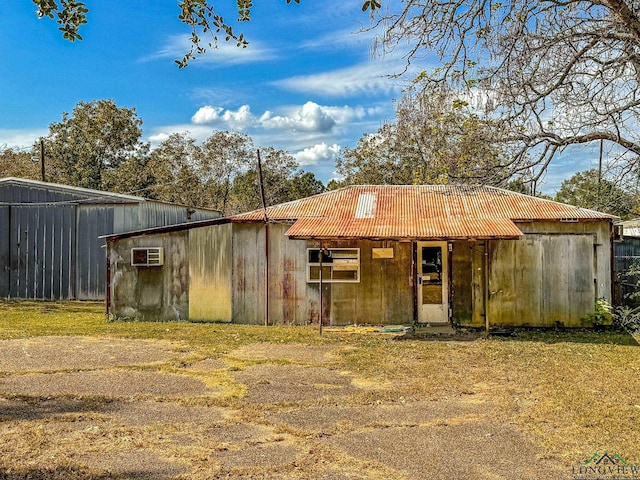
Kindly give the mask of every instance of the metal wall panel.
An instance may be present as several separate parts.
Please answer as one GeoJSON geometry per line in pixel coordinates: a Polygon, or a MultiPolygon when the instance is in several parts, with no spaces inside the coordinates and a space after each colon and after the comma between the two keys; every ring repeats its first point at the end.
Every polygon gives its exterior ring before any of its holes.
{"type": "Polygon", "coordinates": [[[596,263],[594,257],[594,235],[527,235],[523,240],[491,241],[489,251],[489,321],[491,325],[530,326],[555,326],[559,324],[569,327],[583,326],[583,319],[594,310],[596,295],[596,263]]]}
{"type": "Polygon", "coordinates": [[[10,288],[7,296],[14,298],[35,299],[71,299],[75,297],[75,264],[74,260],[75,238],[75,205],[60,205],[58,206],[19,206],[11,207],[11,223],[9,231],[10,271],[10,288]]]}
{"type": "Polygon", "coordinates": [[[615,300],[615,305],[626,305],[636,307],[640,302],[636,297],[640,292],[640,275],[633,275],[628,272],[640,263],[640,238],[625,237],[623,241],[615,242],[614,247],[615,300]]]}
{"type": "Polygon", "coordinates": [[[228,224],[189,229],[189,321],[217,321],[232,322],[232,224],[228,224]]]}
{"type": "Polygon", "coordinates": [[[5,298],[9,295],[11,281],[10,274],[10,245],[9,247],[11,233],[10,226],[10,215],[11,211],[9,206],[1,206],[0,209],[0,297],[5,298]]]}
{"type": "Polygon", "coordinates": [[[105,240],[98,237],[112,233],[114,216],[113,207],[108,205],[79,205],[77,212],[77,250],[76,261],[77,269],[76,284],[77,300],[100,300],[105,298],[106,286],[106,255],[105,240]]]}
{"type": "Polygon", "coordinates": [[[109,255],[112,274],[110,314],[116,319],[149,321],[170,321],[187,320],[189,313],[189,245],[189,236],[187,230],[171,233],[127,238],[111,243],[109,255]],[[131,251],[132,247],[160,247],[164,249],[164,262],[162,266],[147,267],[131,265],[131,251]]]}
{"type": "Polygon", "coordinates": [[[264,224],[236,224],[233,229],[233,323],[252,324],[263,324],[265,317],[265,237],[264,224]]]}

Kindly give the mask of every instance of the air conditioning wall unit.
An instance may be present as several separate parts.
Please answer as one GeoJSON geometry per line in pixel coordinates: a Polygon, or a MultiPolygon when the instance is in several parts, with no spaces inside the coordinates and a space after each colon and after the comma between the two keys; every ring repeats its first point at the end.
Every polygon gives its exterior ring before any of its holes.
{"type": "Polygon", "coordinates": [[[131,266],[144,266],[148,267],[155,266],[162,266],[164,263],[164,253],[162,247],[137,247],[131,249],[131,266]]]}

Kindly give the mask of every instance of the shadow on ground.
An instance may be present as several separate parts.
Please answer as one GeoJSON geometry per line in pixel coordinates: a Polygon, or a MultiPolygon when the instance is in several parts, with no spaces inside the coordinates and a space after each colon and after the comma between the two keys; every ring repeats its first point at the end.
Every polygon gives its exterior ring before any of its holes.
{"type": "Polygon", "coordinates": [[[600,331],[589,329],[545,329],[539,328],[531,329],[520,328],[516,329],[495,329],[487,336],[482,329],[458,329],[453,333],[449,334],[443,333],[430,333],[422,331],[410,331],[393,337],[394,340],[417,340],[451,342],[463,342],[474,341],[484,338],[489,338],[501,341],[524,341],[539,342],[548,344],[567,343],[592,344],[605,344],[625,346],[639,346],[638,337],[628,332],[621,330],[606,330],[600,331]]]}

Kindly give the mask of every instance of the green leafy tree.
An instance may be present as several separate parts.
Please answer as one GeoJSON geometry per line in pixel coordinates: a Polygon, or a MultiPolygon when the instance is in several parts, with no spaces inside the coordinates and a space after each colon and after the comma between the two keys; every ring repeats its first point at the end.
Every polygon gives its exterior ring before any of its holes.
{"type": "Polygon", "coordinates": [[[480,183],[501,185],[513,174],[512,170],[504,166],[506,162],[505,150],[494,142],[496,132],[492,121],[481,117],[471,109],[467,103],[456,97],[452,91],[441,88],[436,89],[425,87],[419,77],[415,83],[405,90],[396,107],[396,122],[383,125],[375,134],[365,134],[354,149],[346,148],[337,162],[337,172],[343,177],[342,184],[430,184],[453,183],[480,183]]]}
{"type": "Polygon", "coordinates": [[[570,179],[563,181],[555,197],[556,201],[599,211],[626,218],[640,214],[637,201],[634,196],[618,186],[610,180],[603,178],[598,181],[598,171],[594,169],[576,173],[570,179]]]}
{"type": "MultiPolygon", "coordinates": [[[[289,153],[271,147],[260,150],[266,206],[282,203],[317,194],[324,191],[324,185],[310,172],[300,170],[296,161],[289,153]]],[[[253,210],[261,207],[262,203],[259,174],[256,157],[249,169],[235,176],[232,187],[232,201],[230,207],[231,213],[239,213],[253,210]]]]}
{"type": "Polygon", "coordinates": [[[199,147],[195,145],[195,140],[187,133],[174,133],[151,152],[150,159],[147,166],[147,173],[151,178],[148,195],[151,198],[173,203],[203,207],[207,206],[209,202],[200,178],[199,147]]]}
{"type": "Polygon", "coordinates": [[[225,131],[215,131],[200,147],[201,177],[205,184],[209,198],[210,207],[217,209],[225,213],[231,212],[230,204],[232,197],[232,190],[234,179],[248,170],[254,162],[255,150],[252,139],[247,134],[225,131]]]}
{"type": "Polygon", "coordinates": [[[47,179],[61,183],[88,188],[124,192],[138,189],[138,182],[134,181],[136,177],[129,177],[126,182],[121,182],[120,168],[127,170],[133,157],[144,164],[150,146],[141,141],[142,133],[141,129],[142,121],[137,115],[134,108],[130,109],[117,106],[113,100],[98,100],[90,102],[79,102],[70,114],[65,111],[62,115],[62,121],[50,124],[49,133],[45,140],[45,146],[47,169],[47,179]]]}
{"type": "MultiPolygon", "coordinates": [[[[152,151],[147,167],[152,182],[147,190],[150,197],[165,201],[221,210],[226,215],[252,210],[261,207],[261,196],[257,164],[257,153],[252,140],[248,135],[229,131],[216,131],[199,146],[189,133],[173,134],[152,151]]],[[[269,205],[312,195],[324,190],[322,183],[311,173],[300,170],[293,157],[286,152],[269,147],[261,150],[266,199],[269,205]]]]}
{"type": "Polygon", "coordinates": [[[23,178],[37,180],[41,180],[41,167],[39,161],[34,161],[32,152],[18,150],[10,148],[0,149],[0,178],[9,177],[23,178]]]}

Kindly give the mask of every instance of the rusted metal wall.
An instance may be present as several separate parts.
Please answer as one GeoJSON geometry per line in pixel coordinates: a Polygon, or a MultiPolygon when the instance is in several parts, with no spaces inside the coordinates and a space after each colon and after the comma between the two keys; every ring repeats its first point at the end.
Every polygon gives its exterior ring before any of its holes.
{"type": "Polygon", "coordinates": [[[265,314],[265,232],[263,224],[239,224],[233,226],[233,277],[232,281],[233,301],[233,319],[234,323],[255,324],[260,324],[264,322],[265,314]]]}
{"type": "MultiPolygon", "coordinates": [[[[412,264],[412,244],[408,242],[360,240],[353,241],[324,242],[325,248],[360,248],[360,283],[330,283],[323,285],[323,315],[327,324],[335,325],[362,324],[409,324],[413,322],[414,314],[414,302],[412,264]],[[393,258],[373,258],[372,248],[393,247],[393,258]]],[[[316,298],[319,298],[319,283],[310,283],[306,290],[315,292],[316,298]]],[[[319,243],[309,241],[308,248],[319,248],[319,243]]]]}
{"type": "Polygon", "coordinates": [[[484,240],[464,242],[453,242],[452,269],[452,301],[454,322],[462,326],[485,327],[485,249],[488,244],[489,280],[488,296],[489,308],[489,320],[491,325],[531,326],[556,326],[556,322],[569,326],[584,326],[584,317],[593,311],[596,298],[611,299],[611,246],[609,222],[519,222],[518,227],[527,234],[520,240],[484,240]],[[469,316],[469,301],[471,301],[471,315],[469,316]]]}
{"type": "MultiPolygon", "coordinates": [[[[269,237],[269,250],[268,297],[269,313],[268,320],[270,324],[305,324],[316,320],[313,313],[318,305],[317,294],[306,287],[306,242],[290,240],[284,235],[291,224],[276,223],[268,225],[269,237]]],[[[266,286],[266,266],[265,225],[258,223],[233,225],[233,319],[235,323],[262,324],[266,321],[265,310],[268,301],[265,296],[266,286]]]]}
{"type": "Polygon", "coordinates": [[[474,248],[477,248],[476,242],[466,241],[457,241],[452,243],[452,251],[450,255],[451,263],[451,286],[450,295],[453,320],[454,324],[463,325],[470,325],[472,322],[473,314],[474,282],[473,268],[474,248]]]}
{"type": "Polygon", "coordinates": [[[612,275],[612,254],[611,231],[612,226],[611,221],[599,221],[561,222],[542,221],[521,223],[517,223],[518,227],[526,234],[540,234],[593,235],[593,240],[595,272],[595,296],[598,298],[603,298],[608,301],[612,301],[612,287],[611,283],[612,275]]]}
{"type": "Polygon", "coordinates": [[[177,232],[128,238],[109,243],[109,255],[111,271],[110,296],[110,313],[115,319],[154,321],[170,321],[187,320],[189,312],[189,261],[188,249],[189,237],[187,230],[177,232]],[[156,267],[137,267],[131,265],[131,251],[132,247],[164,247],[164,265],[156,267]]]}
{"type": "Polygon", "coordinates": [[[535,326],[565,326],[574,327],[585,326],[584,317],[593,311],[596,297],[595,285],[594,236],[589,234],[579,235],[545,235],[531,234],[520,240],[489,241],[489,297],[488,312],[490,325],[535,326]]]}
{"type": "Polygon", "coordinates": [[[232,249],[232,223],[228,224],[189,229],[189,321],[217,321],[232,322],[232,268],[233,264],[232,249]]]}
{"type": "Polygon", "coordinates": [[[317,310],[318,297],[316,291],[309,291],[306,281],[306,241],[292,240],[285,236],[285,232],[289,229],[290,224],[269,224],[269,319],[271,323],[295,324],[302,325],[314,322],[313,312],[317,310]]]}

